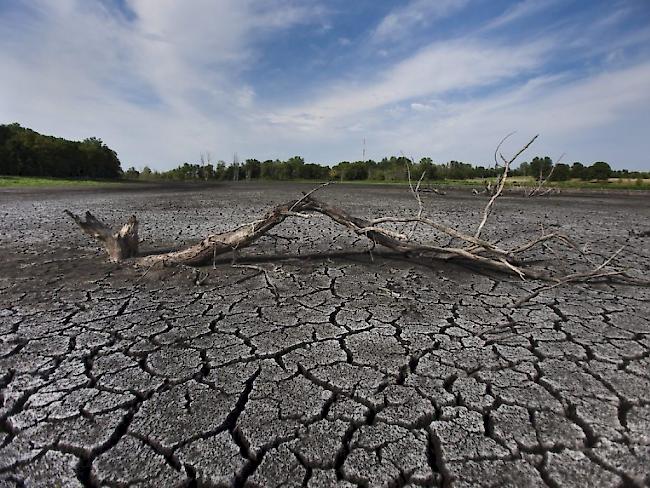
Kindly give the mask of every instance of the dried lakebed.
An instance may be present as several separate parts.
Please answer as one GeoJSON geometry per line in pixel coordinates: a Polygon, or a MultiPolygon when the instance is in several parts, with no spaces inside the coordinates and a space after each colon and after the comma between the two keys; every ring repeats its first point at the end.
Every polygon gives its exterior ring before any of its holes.
{"type": "MultiPolygon", "coordinates": [[[[228,261],[202,270],[200,276],[188,269],[143,270],[107,263],[97,245],[78,231],[62,212],[88,210],[117,226],[134,212],[140,220],[144,248],[173,247],[254,219],[268,207],[295,197],[309,186],[244,184],[220,187],[0,192],[0,486],[309,486],[541,486],[647,486],[650,482],[650,309],[648,289],[611,285],[572,286],[545,292],[518,310],[506,307],[537,286],[508,276],[480,274],[453,264],[411,262],[368,255],[368,242],[321,218],[289,220],[241,255],[301,254],[304,259],[259,261],[256,268],[231,267],[228,261]],[[358,250],[357,254],[335,257],[313,255],[358,250]]],[[[484,236],[507,243],[546,230],[564,230],[604,259],[623,244],[628,245],[618,261],[650,274],[650,238],[630,237],[629,230],[650,227],[648,196],[562,196],[534,199],[506,196],[499,201],[484,236]]],[[[334,186],[323,190],[319,197],[364,217],[413,214],[417,209],[409,193],[399,188],[334,186]]],[[[423,197],[428,214],[469,231],[476,226],[485,199],[462,193],[423,197]]],[[[566,249],[556,246],[543,255],[572,269],[576,262],[566,249]]]]}

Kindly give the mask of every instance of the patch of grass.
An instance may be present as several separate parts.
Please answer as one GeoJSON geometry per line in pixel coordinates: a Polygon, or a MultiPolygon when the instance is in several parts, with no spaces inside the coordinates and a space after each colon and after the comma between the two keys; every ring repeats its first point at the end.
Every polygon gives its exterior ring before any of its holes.
{"type": "MultiPolygon", "coordinates": [[[[474,186],[482,188],[487,180],[479,179],[469,179],[467,180],[431,180],[430,183],[427,179],[421,183],[421,187],[425,188],[430,184],[433,186],[474,186]]],[[[364,185],[393,186],[408,186],[408,180],[344,180],[342,181],[337,179],[332,181],[337,184],[364,185]]],[[[317,184],[323,180],[318,180],[299,179],[295,180],[259,180],[257,181],[287,183],[298,183],[317,184]]],[[[417,180],[413,180],[413,186],[417,185],[417,180]]],[[[492,179],[494,183],[496,179],[492,179]]]]}
{"type": "MultiPolygon", "coordinates": [[[[0,176],[0,188],[59,187],[107,187],[137,183],[156,183],[160,185],[191,184],[202,185],[220,183],[228,183],[228,181],[188,181],[155,179],[119,180],[101,180],[37,177],[9,176],[0,176]]],[[[650,179],[619,179],[614,178],[604,181],[587,181],[575,179],[558,182],[547,182],[545,186],[566,189],[599,189],[622,190],[650,190],[650,179]]],[[[423,181],[421,187],[425,188],[430,185],[434,187],[467,187],[482,190],[487,182],[496,183],[496,178],[475,178],[463,180],[457,179],[423,181]]],[[[408,180],[395,180],[391,181],[379,180],[335,180],[336,184],[366,185],[408,186],[408,180]]],[[[531,188],[537,186],[533,177],[509,177],[507,183],[508,188],[524,187],[531,188]]],[[[273,183],[303,183],[316,185],[323,180],[311,180],[297,179],[295,180],[255,180],[273,183]]]]}
{"type": "Polygon", "coordinates": [[[99,180],[77,179],[38,177],[10,176],[0,176],[0,188],[40,187],[65,187],[69,186],[78,187],[93,187],[110,186],[124,184],[125,182],[121,180],[99,180]]]}
{"type": "Polygon", "coordinates": [[[650,190],[650,180],[646,179],[645,180],[641,179],[636,180],[632,179],[619,179],[613,178],[611,179],[602,181],[588,181],[575,179],[557,182],[551,182],[548,186],[560,188],[577,189],[595,189],[628,190],[650,190]]]}
{"type": "MultiPolygon", "coordinates": [[[[650,179],[619,179],[614,178],[604,181],[587,181],[576,179],[564,181],[553,181],[545,183],[545,187],[550,187],[564,189],[599,189],[622,190],[650,190],[650,179]]],[[[478,190],[482,190],[488,182],[496,184],[496,178],[474,178],[462,180],[457,179],[422,181],[422,187],[425,188],[430,185],[436,187],[472,187],[478,190]]],[[[506,184],[508,188],[524,187],[531,188],[537,186],[536,180],[531,177],[509,177],[506,184]]],[[[337,184],[390,185],[403,186],[408,185],[408,181],[388,181],[366,180],[340,181],[336,180],[337,184]]],[[[306,183],[313,182],[313,180],[302,180],[306,183]]]]}

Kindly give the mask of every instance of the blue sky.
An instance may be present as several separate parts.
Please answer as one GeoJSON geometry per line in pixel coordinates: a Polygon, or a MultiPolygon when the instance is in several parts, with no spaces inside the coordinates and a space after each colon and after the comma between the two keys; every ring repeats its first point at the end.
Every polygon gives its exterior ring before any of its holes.
{"type": "Polygon", "coordinates": [[[538,132],[541,137],[527,156],[565,154],[566,162],[607,160],[613,167],[650,170],[650,0],[208,0],[0,0],[0,123],[17,122],[41,132],[76,139],[98,136],[117,151],[123,165],[167,169],[184,162],[198,162],[201,152],[229,162],[236,151],[240,158],[274,159],[302,155],[309,161],[326,164],[361,158],[364,138],[367,157],[377,159],[387,155],[431,156],[437,163],[454,159],[480,164],[489,163],[496,143],[508,132],[517,131],[508,149],[514,150],[538,132]]]}

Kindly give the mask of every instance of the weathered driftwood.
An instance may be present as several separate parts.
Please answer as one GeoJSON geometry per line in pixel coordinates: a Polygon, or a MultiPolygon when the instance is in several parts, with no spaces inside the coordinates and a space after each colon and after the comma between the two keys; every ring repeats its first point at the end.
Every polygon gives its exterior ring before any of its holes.
{"type": "Polygon", "coordinates": [[[544,291],[570,283],[583,282],[595,279],[615,279],[621,282],[632,284],[648,285],[648,281],[634,277],[622,269],[611,269],[612,262],[621,250],[600,264],[595,263],[570,237],[560,233],[545,234],[543,230],[538,238],[522,243],[509,250],[480,237],[496,201],[503,191],[511,163],[535,140],[536,136],[511,158],[507,159],[497,152],[504,164],[504,169],[482,214],[482,218],[474,233],[469,234],[423,216],[423,205],[419,194],[422,177],[414,187],[409,176],[409,187],[418,205],[417,216],[403,218],[387,216],[369,220],[352,215],[344,210],[314,198],[313,193],[329,183],[317,187],[300,198],[272,208],[262,218],[222,233],[210,235],[195,244],[176,251],[138,255],[138,222],[134,215],[119,231],[114,232],[89,212],[85,216],[85,221],[70,211],[65,211],[85,233],[102,242],[110,259],[115,262],[127,261],[136,265],[150,268],[156,265],[167,266],[199,266],[216,262],[218,256],[236,252],[249,246],[290,217],[308,218],[315,214],[322,214],[355,233],[367,237],[374,245],[380,245],[402,256],[431,260],[452,260],[483,269],[489,269],[517,276],[523,280],[528,279],[548,281],[552,284],[542,286],[528,296],[516,302],[517,307],[544,291]],[[538,246],[546,247],[550,241],[560,242],[576,251],[591,266],[590,270],[568,275],[555,271],[537,269],[522,259],[522,254],[538,246]],[[413,236],[418,225],[430,228],[457,245],[443,245],[415,240],[413,236]],[[384,225],[393,223],[412,223],[413,227],[408,234],[398,232],[384,225]]]}
{"type": "Polygon", "coordinates": [[[126,224],[118,231],[114,233],[109,227],[94,216],[88,210],[85,214],[85,221],[78,216],[67,210],[63,211],[76,222],[83,232],[93,237],[102,242],[105,247],[110,260],[114,262],[119,262],[138,255],[138,223],[135,214],[131,216],[126,224]]]}
{"type": "MultiPolygon", "coordinates": [[[[65,211],[85,232],[103,242],[110,259],[115,262],[128,261],[138,266],[149,267],[159,264],[163,266],[199,266],[213,263],[218,256],[244,249],[289,217],[307,217],[311,214],[322,214],[359,235],[365,236],[375,244],[385,247],[398,254],[435,260],[455,261],[518,276],[522,279],[542,280],[562,284],[568,276],[555,277],[549,272],[530,267],[518,257],[526,251],[552,240],[560,242],[582,253],[579,247],[568,237],[560,233],[546,234],[511,249],[504,249],[495,244],[475,236],[469,235],[424,217],[399,218],[386,217],[370,220],[354,216],[344,210],[321,201],[307,194],[299,199],[274,207],[261,219],[239,226],[233,230],[208,236],[198,243],[176,251],[137,256],[137,221],[133,215],[119,232],[114,233],[87,211],[85,222],[71,212],[65,211]],[[381,227],[386,223],[417,223],[464,242],[465,246],[443,246],[413,241],[406,235],[381,227]]],[[[611,262],[610,258],[605,265],[594,266],[593,272],[582,273],[578,276],[570,276],[571,281],[584,281],[590,278],[603,277],[603,267],[611,262]]],[[[606,276],[625,276],[623,271],[610,271],[606,276]]]]}
{"type": "MultiPolygon", "coordinates": [[[[398,253],[429,253],[432,258],[449,259],[454,256],[477,261],[486,261],[484,257],[472,254],[463,249],[415,243],[402,234],[380,227],[379,224],[391,222],[420,222],[438,229],[452,236],[467,240],[471,243],[503,255],[508,254],[485,241],[468,236],[424,218],[402,219],[388,217],[374,220],[369,220],[354,216],[343,210],[316,199],[308,194],[299,199],[291,201],[273,208],[261,219],[241,225],[230,231],[218,234],[209,235],[198,243],[176,251],[137,256],[137,221],[134,215],[120,232],[114,233],[89,212],[86,212],[86,222],[69,211],[65,211],[82,229],[86,233],[103,242],[111,260],[117,262],[129,260],[139,266],[151,266],[157,264],[198,266],[212,263],[217,256],[246,248],[279,224],[289,217],[305,217],[312,212],[324,215],[354,232],[367,237],[376,244],[384,246],[398,253]],[[129,228],[128,238],[122,237],[129,228]]],[[[496,260],[493,266],[499,269],[509,270],[496,260]]]]}

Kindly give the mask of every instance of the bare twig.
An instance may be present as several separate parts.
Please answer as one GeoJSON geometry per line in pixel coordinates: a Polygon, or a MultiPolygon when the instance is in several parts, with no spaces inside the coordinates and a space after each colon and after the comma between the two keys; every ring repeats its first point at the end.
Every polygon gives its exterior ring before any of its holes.
{"type": "Polygon", "coordinates": [[[499,152],[501,147],[506,141],[507,140],[517,132],[513,131],[502,138],[502,139],[498,144],[495,149],[494,155],[495,167],[497,169],[500,165],[498,159],[499,152]]]}
{"type": "MultiPolygon", "coordinates": [[[[423,171],[414,190],[412,186],[409,179],[409,183],[413,194],[416,200],[418,205],[418,209],[417,218],[420,219],[423,213],[423,204],[420,195],[420,186],[423,179],[426,173],[427,172],[423,171]]],[[[419,222],[415,220],[413,227],[408,235],[409,239],[411,239],[417,228],[419,222]]],[[[409,177],[410,179],[410,171],[409,173],[409,177]]]]}
{"type": "Polygon", "coordinates": [[[298,205],[317,191],[333,183],[332,181],[328,181],[314,188],[308,192],[306,193],[291,206],[288,210],[288,212],[292,212],[298,205]]]}
{"type": "MultiPolygon", "coordinates": [[[[406,166],[409,189],[415,200],[418,206],[418,217],[421,217],[423,210],[423,206],[421,198],[419,194],[419,189],[426,172],[423,172],[419,179],[415,188],[414,189],[410,167],[411,165],[416,166],[413,157],[407,158],[405,157],[402,151],[402,155],[406,160],[406,166]]],[[[409,240],[415,232],[417,226],[417,222],[415,222],[413,227],[408,236],[409,240]]]]}
{"type": "Polygon", "coordinates": [[[251,277],[251,278],[260,274],[264,274],[266,284],[273,294],[276,299],[279,299],[280,295],[276,285],[269,275],[269,272],[264,268],[260,266],[248,264],[234,264],[230,266],[234,268],[247,269],[251,269],[259,272],[251,277]]]}
{"type": "Polygon", "coordinates": [[[554,284],[543,286],[516,301],[513,305],[513,309],[519,307],[525,303],[536,297],[541,293],[570,283],[587,281],[598,278],[615,276],[624,274],[626,272],[619,270],[603,271],[603,268],[607,267],[617,255],[618,255],[623,251],[624,247],[621,247],[607,259],[602,263],[591,270],[586,272],[576,273],[570,274],[558,279],[554,284]]]}
{"type": "MultiPolygon", "coordinates": [[[[532,139],[515,154],[510,160],[506,160],[501,156],[504,162],[504,170],[498,181],[496,190],[484,209],[483,213],[483,217],[479,225],[475,234],[476,238],[480,237],[482,230],[485,225],[490,214],[491,214],[492,208],[497,199],[502,193],[507,178],[510,165],[513,162],[537,139],[538,135],[535,135],[532,139]]],[[[496,154],[499,150],[499,148],[511,134],[508,134],[499,144],[495,153],[495,161],[496,159],[496,154]]]]}
{"type": "Polygon", "coordinates": [[[553,174],[557,166],[565,155],[563,152],[558,159],[553,163],[549,172],[544,178],[543,173],[543,167],[540,167],[540,174],[538,180],[538,185],[527,194],[528,197],[537,196],[543,196],[548,194],[552,192],[553,188],[548,188],[542,192],[544,185],[549,181],[553,174]]]}
{"type": "Polygon", "coordinates": [[[158,263],[154,263],[146,269],[144,273],[136,280],[136,283],[144,279],[151,269],[158,263]]]}
{"type": "MultiPolygon", "coordinates": [[[[478,270],[491,270],[525,279],[542,280],[549,283],[517,301],[513,306],[519,306],[545,291],[570,283],[585,282],[600,278],[615,279],[619,283],[650,286],[650,282],[618,269],[607,269],[623,248],[598,265],[594,263],[585,245],[581,247],[570,237],[560,232],[546,233],[542,226],[540,236],[507,249],[497,240],[489,240],[480,237],[497,200],[503,193],[511,164],[537,139],[537,135],[508,160],[499,150],[511,134],[500,142],[495,151],[495,163],[499,166],[498,157],[503,162],[503,169],[484,209],[480,223],[473,235],[425,216],[423,203],[420,194],[425,172],[414,185],[409,161],[407,165],[409,189],[417,204],[417,214],[407,217],[385,216],[369,220],[352,215],[344,210],[315,199],[313,193],[327,186],[330,182],[320,185],[296,199],[270,209],[261,218],[236,227],[232,230],[208,236],[192,246],[170,252],[137,256],[138,223],[134,215],[118,232],[112,232],[110,228],[87,211],[85,221],[69,211],[65,212],[84,232],[103,243],[110,258],[115,261],[128,261],[147,268],[141,279],[157,264],[175,266],[192,269],[194,284],[204,284],[209,275],[192,267],[212,263],[213,268],[217,268],[217,258],[232,253],[232,266],[251,269],[264,274],[267,286],[279,300],[279,293],[268,271],[260,266],[237,264],[239,251],[251,245],[262,236],[273,236],[272,229],[289,218],[311,218],[317,215],[325,216],[356,234],[370,239],[371,249],[363,251],[369,253],[371,261],[375,260],[374,250],[377,245],[387,248],[402,259],[417,258],[420,263],[452,260],[478,270]],[[538,246],[555,253],[549,246],[551,242],[561,243],[577,253],[593,267],[589,270],[562,276],[557,270],[535,269],[534,262],[525,258],[525,253],[538,246]],[[428,242],[421,242],[413,237],[419,226],[425,226],[440,234],[428,242]],[[385,224],[403,224],[402,229],[413,223],[411,232],[398,232],[385,224]]],[[[289,259],[306,259],[307,255],[299,255],[289,259]]],[[[336,255],[351,255],[345,252],[336,255]]]]}
{"type": "Polygon", "coordinates": [[[433,187],[429,185],[429,187],[425,188],[421,188],[420,187],[419,192],[424,193],[434,193],[438,195],[442,195],[443,197],[447,193],[443,191],[433,187]]]}

